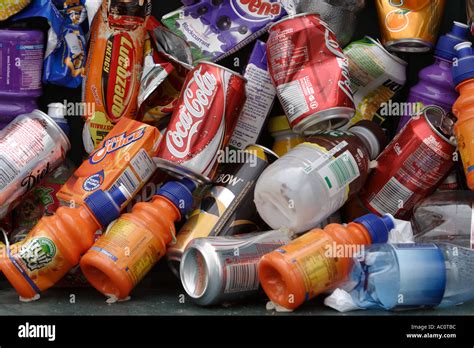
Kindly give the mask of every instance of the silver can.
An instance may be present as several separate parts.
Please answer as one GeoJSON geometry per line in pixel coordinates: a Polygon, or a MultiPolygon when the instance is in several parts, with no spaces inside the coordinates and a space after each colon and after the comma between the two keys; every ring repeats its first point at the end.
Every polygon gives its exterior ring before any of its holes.
{"type": "Polygon", "coordinates": [[[197,304],[205,306],[242,299],[256,293],[259,287],[258,268],[258,262],[266,254],[290,242],[292,238],[292,232],[281,230],[262,233],[253,233],[240,236],[199,238],[192,241],[188,246],[183,256],[180,266],[180,273],[181,281],[186,292],[197,304]]]}
{"type": "Polygon", "coordinates": [[[18,203],[22,196],[33,188],[39,182],[61,164],[70,148],[70,142],[61,128],[48,115],[36,109],[33,113],[17,116],[7,127],[0,131],[0,218],[4,217],[18,203]]]}

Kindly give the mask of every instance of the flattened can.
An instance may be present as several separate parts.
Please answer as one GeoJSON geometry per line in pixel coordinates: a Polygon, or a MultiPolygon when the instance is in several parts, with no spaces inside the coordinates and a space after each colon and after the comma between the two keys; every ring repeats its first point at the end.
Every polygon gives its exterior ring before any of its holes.
{"type": "Polygon", "coordinates": [[[334,34],[329,28],[327,24],[321,20],[317,14],[301,14],[296,16],[290,16],[273,25],[269,31],[270,35],[267,44],[269,71],[278,96],[288,118],[290,125],[295,132],[307,134],[313,134],[319,130],[337,129],[347,124],[355,113],[353,97],[350,87],[349,66],[348,60],[339,45],[334,34]]]}
{"type": "Polygon", "coordinates": [[[385,120],[384,115],[380,115],[378,111],[384,103],[388,102],[398,91],[402,89],[406,81],[406,71],[407,63],[400,58],[390,53],[377,41],[367,36],[363,39],[352,43],[343,50],[349,60],[349,67],[351,83],[351,89],[354,94],[356,113],[355,117],[351,119],[349,126],[351,126],[362,120],[371,120],[381,125],[385,120]]]}
{"type": "Polygon", "coordinates": [[[229,151],[227,164],[223,166],[214,184],[201,202],[199,208],[194,211],[178,233],[176,243],[168,249],[168,260],[173,271],[178,273],[182,255],[187,245],[195,238],[214,236],[226,236],[265,230],[267,227],[260,218],[254,204],[254,192],[256,181],[267,166],[279,157],[271,151],[257,145],[248,146],[245,151],[229,151]],[[239,159],[230,157],[238,155],[245,157],[239,159]]]}
{"type": "Polygon", "coordinates": [[[4,129],[0,133],[0,218],[5,216],[8,212],[12,210],[22,196],[33,188],[45,177],[61,164],[70,148],[70,142],[61,128],[47,115],[39,110],[35,110],[31,113],[18,116],[4,129]]]}
{"type": "Polygon", "coordinates": [[[228,69],[212,63],[202,62],[197,65],[188,75],[179,99],[178,104],[173,113],[156,160],[157,166],[179,176],[186,176],[201,183],[208,183],[213,180],[217,170],[218,163],[217,159],[219,154],[228,144],[246,99],[245,89],[246,79],[242,76],[228,69]]]}
{"type": "Polygon", "coordinates": [[[372,172],[368,179],[361,195],[362,202],[371,211],[382,215],[388,213],[398,218],[406,219],[410,217],[413,207],[437,188],[449,174],[454,164],[455,144],[451,141],[454,121],[446,114],[442,108],[435,106],[429,106],[422,110],[421,114],[412,118],[402,130],[387,147],[377,159],[377,166],[372,172]]]}
{"type": "Polygon", "coordinates": [[[291,242],[292,235],[289,231],[278,230],[262,233],[254,233],[230,237],[211,237],[194,239],[186,249],[180,267],[180,274],[182,285],[189,296],[198,304],[204,306],[241,299],[256,294],[259,288],[258,263],[263,256],[291,242]]]}
{"type": "Polygon", "coordinates": [[[417,53],[418,52],[428,52],[434,47],[437,37],[445,7],[446,0],[376,0],[376,4],[382,36],[382,42],[389,50],[393,51],[417,53]]]}

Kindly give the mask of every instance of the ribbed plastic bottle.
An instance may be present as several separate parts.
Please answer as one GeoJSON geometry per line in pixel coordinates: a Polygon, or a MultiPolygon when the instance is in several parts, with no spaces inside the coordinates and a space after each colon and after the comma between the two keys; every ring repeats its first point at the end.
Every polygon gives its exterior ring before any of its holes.
{"type": "Polygon", "coordinates": [[[331,224],[322,229],[315,229],[300,237],[289,244],[263,256],[259,264],[259,278],[264,291],[273,303],[287,309],[295,309],[307,301],[322,293],[341,285],[347,279],[351,269],[353,256],[363,250],[364,246],[377,243],[386,243],[388,239],[388,234],[395,226],[395,221],[390,215],[386,215],[381,218],[372,214],[368,214],[346,225],[331,224]]]}
{"type": "Polygon", "coordinates": [[[360,308],[383,308],[388,310],[409,309],[438,306],[443,307],[457,305],[467,301],[474,300],[474,276],[472,271],[474,266],[474,251],[451,244],[445,243],[437,244],[391,244],[376,245],[369,247],[356,260],[349,279],[356,284],[351,294],[354,301],[360,308]]]}
{"type": "Polygon", "coordinates": [[[113,300],[123,300],[127,298],[132,290],[161,258],[166,254],[167,247],[175,238],[176,232],[174,224],[189,212],[193,204],[192,192],[196,187],[194,183],[186,178],[179,182],[169,182],[160,189],[151,202],[136,204],[130,213],[122,215],[113,225],[106,235],[100,238],[81,260],[80,264],[84,275],[94,288],[113,300]]]}
{"type": "MultiPolygon", "coordinates": [[[[447,112],[451,112],[452,107],[459,95],[456,91],[452,76],[452,71],[453,59],[456,55],[455,46],[463,41],[467,40],[469,31],[468,27],[465,23],[454,22],[451,31],[439,38],[434,54],[435,60],[434,64],[422,69],[419,75],[419,82],[411,88],[407,102],[412,104],[421,103],[420,111],[424,106],[435,105],[441,107],[447,112]]],[[[404,115],[401,119],[398,128],[398,132],[409,121],[412,115],[404,115]]]]}
{"type": "Polygon", "coordinates": [[[23,300],[33,300],[38,299],[41,292],[53,286],[69,271],[78,264],[81,256],[93,245],[96,231],[105,229],[109,223],[117,219],[120,215],[121,205],[128,200],[123,190],[119,188],[108,193],[100,190],[93,193],[85,200],[85,206],[78,208],[60,207],[55,215],[43,217],[23,241],[6,247],[6,252],[0,256],[0,269],[18,293],[23,300]]]}

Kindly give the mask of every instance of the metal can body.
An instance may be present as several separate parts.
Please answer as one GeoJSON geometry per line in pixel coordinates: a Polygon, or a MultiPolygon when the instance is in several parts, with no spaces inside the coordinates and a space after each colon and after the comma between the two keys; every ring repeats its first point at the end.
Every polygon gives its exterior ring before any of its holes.
{"type": "Polygon", "coordinates": [[[293,130],[300,133],[310,134],[319,130],[336,129],[341,127],[348,123],[355,113],[352,93],[350,88],[349,67],[348,61],[337,42],[335,35],[323,21],[315,14],[303,14],[282,20],[270,28],[270,35],[267,45],[269,64],[269,70],[279,98],[293,130]]]}
{"type": "Polygon", "coordinates": [[[162,168],[177,174],[187,176],[202,183],[206,183],[213,179],[218,165],[217,159],[219,152],[227,146],[246,98],[245,91],[246,80],[240,75],[230,70],[211,63],[201,63],[188,74],[176,108],[172,116],[163,140],[158,156],[157,165],[162,168]]]}
{"type": "Polygon", "coordinates": [[[173,271],[177,272],[179,269],[178,264],[187,245],[195,238],[214,236],[226,236],[258,231],[267,228],[258,215],[254,202],[254,190],[257,179],[269,164],[273,157],[277,158],[271,151],[257,146],[250,146],[244,151],[237,151],[233,153],[247,154],[247,158],[243,161],[235,161],[238,163],[229,163],[223,167],[213,186],[201,202],[199,208],[192,213],[177,235],[177,242],[168,249],[168,260],[173,271]]]}
{"type": "Polygon", "coordinates": [[[351,81],[351,89],[354,94],[356,109],[356,115],[350,122],[350,126],[362,120],[372,120],[380,124],[384,122],[387,115],[382,115],[377,112],[383,104],[389,101],[404,85],[406,81],[406,69],[407,63],[403,60],[391,54],[377,41],[367,36],[363,39],[352,43],[343,50],[349,60],[349,66],[351,81]]]}
{"type": "Polygon", "coordinates": [[[50,117],[39,110],[35,110],[31,113],[19,116],[0,132],[0,218],[13,209],[19,198],[34,187],[37,183],[61,164],[70,148],[70,142],[62,130],[50,117]]]}
{"type": "Polygon", "coordinates": [[[413,118],[382,153],[377,160],[377,167],[373,170],[361,195],[361,199],[365,206],[372,211],[379,214],[389,213],[398,218],[409,218],[415,204],[431,193],[442,183],[453,167],[454,161],[455,145],[440,130],[440,126],[446,115],[440,107],[431,106],[424,109],[419,117],[413,118]]]}
{"type": "Polygon", "coordinates": [[[258,262],[264,255],[284,245],[288,244],[291,240],[291,232],[278,230],[264,233],[258,233],[241,236],[229,237],[216,237],[200,238],[193,240],[184,253],[180,269],[180,275],[183,286],[187,293],[197,304],[205,306],[244,298],[256,293],[259,287],[258,268],[258,262]]]}
{"type": "Polygon", "coordinates": [[[382,35],[382,43],[390,50],[404,52],[429,52],[433,47],[437,37],[446,1],[441,0],[376,0],[376,3],[382,35]]]}

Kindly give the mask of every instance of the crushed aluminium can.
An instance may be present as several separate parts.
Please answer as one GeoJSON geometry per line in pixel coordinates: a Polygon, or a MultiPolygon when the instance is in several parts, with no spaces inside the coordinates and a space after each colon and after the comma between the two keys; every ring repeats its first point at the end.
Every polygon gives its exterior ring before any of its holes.
{"type": "Polygon", "coordinates": [[[375,0],[382,34],[382,42],[384,46],[391,51],[408,52],[415,53],[428,52],[434,47],[440,26],[446,2],[445,0],[375,0]]]}
{"type": "Polygon", "coordinates": [[[356,115],[351,120],[349,124],[351,126],[362,120],[372,120],[381,125],[385,120],[384,115],[380,115],[378,111],[384,103],[388,102],[396,93],[402,89],[406,81],[406,71],[407,63],[400,58],[390,53],[377,41],[367,36],[363,39],[352,43],[343,50],[349,61],[349,67],[351,83],[351,89],[354,94],[356,109],[356,115]]]}
{"type": "Polygon", "coordinates": [[[337,129],[347,124],[355,113],[353,97],[350,87],[349,63],[330,28],[322,21],[317,14],[302,14],[295,16],[291,16],[276,23],[269,28],[270,36],[267,44],[269,68],[273,83],[277,90],[277,94],[284,109],[293,130],[299,133],[312,134],[320,130],[337,129]]]}
{"type": "Polygon", "coordinates": [[[194,239],[186,249],[180,267],[180,276],[183,287],[192,300],[199,305],[206,306],[245,298],[256,294],[259,288],[258,263],[263,256],[291,242],[293,234],[288,231],[278,230],[261,233],[254,233],[230,237],[211,237],[194,239]]]}
{"type": "Polygon", "coordinates": [[[229,156],[227,164],[223,166],[221,171],[210,190],[202,200],[198,209],[193,212],[178,233],[176,243],[168,249],[167,256],[173,271],[178,273],[181,257],[187,245],[195,238],[214,236],[227,236],[264,230],[266,226],[259,217],[253,202],[254,190],[257,179],[267,166],[278,158],[272,151],[257,145],[248,146],[245,151],[238,151],[228,152],[229,156]],[[230,156],[243,156],[234,159],[230,156]]]}
{"type": "Polygon", "coordinates": [[[435,106],[430,106],[423,109],[419,116],[414,116],[386,148],[377,159],[377,165],[366,182],[360,198],[364,205],[371,211],[382,215],[388,213],[398,218],[404,219],[409,218],[415,205],[441,185],[450,172],[454,165],[456,147],[452,139],[454,122],[442,108],[435,106]]]}
{"type": "Polygon", "coordinates": [[[245,89],[246,79],[233,71],[212,63],[202,62],[197,65],[188,75],[177,106],[173,113],[155,162],[157,166],[178,176],[186,176],[200,183],[207,183],[211,182],[217,171],[219,153],[227,146],[246,99],[245,89]]]}
{"type": "Polygon", "coordinates": [[[199,0],[192,3],[186,1],[187,5],[162,17],[162,23],[178,35],[191,43],[194,61],[216,61],[234,53],[241,48],[251,42],[266,31],[269,25],[287,14],[283,4],[285,0],[261,0],[257,1],[251,0],[199,0]]]}
{"type": "Polygon", "coordinates": [[[0,133],[0,218],[3,217],[17,205],[24,194],[30,191],[45,177],[63,162],[71,146],[66,134],[49,116],[38,110],[31,113],[18,116],[4,129],[0,133]]]}

